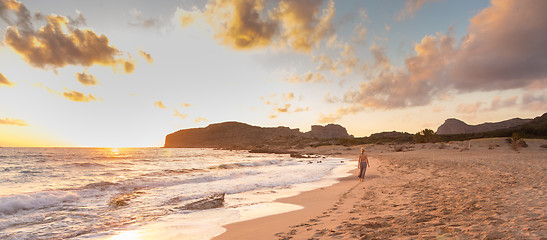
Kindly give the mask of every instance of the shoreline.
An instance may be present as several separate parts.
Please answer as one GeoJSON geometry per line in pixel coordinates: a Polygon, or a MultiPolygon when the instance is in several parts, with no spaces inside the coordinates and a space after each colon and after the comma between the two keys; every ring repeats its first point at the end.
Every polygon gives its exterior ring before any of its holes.
{"type": "MultiPolygon", "coordinates": [[[[544,172],[547,167],[547,140],[524,139],[529,146],[515,149],[502,138],[494,138],[437,144],[419,144],[405,145],[400,152],[387,145],[364,145],[371,162],[364,183],[359,183],[355,169],[350,171],[352,175],[342,178],[335,185],[301,193],[297,196],[275,200],[279,202],[301,205],[304,209],[225,225],[226,232],[212,238],[216,240],[231,239],[430,239],[436,238],[475,239],[545,239],[547,235],[547,196],[545,191],[547,184],[544,172]]],[[[320,154],[342,156],[354,163],[360,145],[350,148],[330,146],[321,149],[320,154]]]]}
{"type": "MultiPolygon", "coordinates": [[[[256,218],[227,224],[222,226],[227,231],[212,238],[216,240],[231,239],[274,239],[282,232],[292,226],[316,217],[317,213],[329,211],[329,208],[339,202],[341,196],[356,188],[359,183],[357,176],[357,169],[348,170],[349,176],[336,178],[337,182],[332,185],[302,192],[294,196],[276,199],[274,202],[294,205],[302,207],[300,209],[256,218]]],[[[353,155],[345,154],[344,155],[336,156],[352,163],[356,162],[353,155]]]]}

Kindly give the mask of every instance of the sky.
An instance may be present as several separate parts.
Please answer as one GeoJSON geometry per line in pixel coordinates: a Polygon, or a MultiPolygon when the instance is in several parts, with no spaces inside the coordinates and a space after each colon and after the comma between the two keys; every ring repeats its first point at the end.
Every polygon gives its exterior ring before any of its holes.
{"type": "Polygon", "coordinates": [[[547,16],[547,0],[395,0],[389,1],[335,0],[232,0],[110,1],[38,0],[30,1],[0,0],[0,146],[138,147],[163,146],[165,135],[180,129],[203,127],[213,123],[236,121],[263,127],[285,126],[309,132],[311,125],[340,124],[357,138],[384,131],[400,131],[414,133],[426,128],[435,130],[448,118],[457,118],[469,124],[500,121],[516,117],[532,118],[547,112],[547,16]]]}

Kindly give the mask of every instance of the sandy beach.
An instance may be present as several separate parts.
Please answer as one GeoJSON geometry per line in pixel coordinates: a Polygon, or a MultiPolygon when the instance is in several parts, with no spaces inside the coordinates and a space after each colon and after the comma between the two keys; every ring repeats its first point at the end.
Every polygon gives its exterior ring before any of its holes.
{"type": "MultiPolygon", "coordinates": [[[[526,139],[528,147],[515,150],[503,139],[482,139],[462,142],[427,144],[416,144],[399,146],[403,151],[396,152],[393,145],[364,145],[371,161],[371,168],[367,170],[365,182],[359,183],[354,169],[351,176],[340,178],[340,183],[277,201],[304,206],[301,210],[225,225],[227,231],[214,239],[438,239],[547,239],[547,211],[545,173],[547,169],[547,141],[526,139]]],[[[333,155],[355,160],[361,147],[327,146],[305,150],[316,154],[333,155]]]]}

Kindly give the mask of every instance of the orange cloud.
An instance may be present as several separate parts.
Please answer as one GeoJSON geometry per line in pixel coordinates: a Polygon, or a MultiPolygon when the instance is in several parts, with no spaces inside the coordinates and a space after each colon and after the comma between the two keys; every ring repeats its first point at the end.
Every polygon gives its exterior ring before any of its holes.
{"type": "Polygon", "coordinates": [[[499,96],[497,96],[492,100],[491,105],[489,110],[496,110],[504,108],[508,108],[511,107],[516,106],[517,98],[517,96],[510,97],[504,100],[499,96]]]}
{"type": "Polygon", "coordinates": [[[83,93],[77,91],[71,90],[72,91],[64,92],[63,91],[63,96],[68,99],[72,101],[81,102],[85,102],[96,101],[96,99],[93,95],[89,94],[87,96],[83,93]]]}
{"type": "Polygon", "coordinates": [[[440,1],[438,0],[406,0],[404,9],[402,9],[399,13],[397,17],[397,20],[404,20],[407,18],[414,18],[415,13],[422,8],[423,5],[427,2],[436,1],[440,1]]]}
{"type": "Polygon", "coordinates": [[[291,104],[283,104],[285,105],[281,107],[277,107],[276,110],[277,111],[281,113],[286,113],[290,110],[288,110],[291,106],[291,104]]]}
{"type": "Polygon", "coordinates": [[[302,112],[309,111],[309,107],[301,108],[302,107],[298,107],[293,111],[296,112],[302,112]]]}
{"type": "Polygon", "coordinates": [[[342,49],[339,53],[340,57],[334,60],[325,55],[314,56],[313,61],[319,64],[317,70],[321,71],[325,70],[330,72],[338,76],[344,76],[350,74],[355,71],[360,72],[367,70],[368,64],[360,65],[360,59],[355,56],[355,51],[354,46],[347,43],[336,43],[336,48],[340,48],[342,49]]]}
{"type": "Polygon", "coordinates": [[[201,122],[207,122],[208,120],[208,119],[201,117],[197,117],[199,118],[194,119],[194,122],[198,123],[201,122]]]}
{"type": "Polygon", "coordinates": [[[479,109],[482,104],[481,102],[476,102],[478,103],[470,104],[459,104],[457,107],[457,112],[462,113],[470,114],[472,113],[476,113],[479,109]]]}
{"type": "Polygon", "coordinates": [[[166,109],[166,106],[161,102],[163,101],[156,101],[154,104],[154,106],[159,108],[166,109]]]}
{"type": "Polygon", "coordinates": [[[215,30],[215,37],[220,40],[225,44],[233,47],[237,49],[249,49],[259,47],[263,47],[269,45],[273,37],[277,34],[279,26],[277,21],[268,17],[263,15],[264,6],[263,1],[247,0],[236,0],[232,1],[214,0],[208,3],[204,14],[209,23],[215,30]]]}
{"type": "MultiPolygon", "coordinates": [[[[20,54],[26,62],[35,67],[44,68],[57,68],[71,65],[90,66],[96,64],[110,66],[115,66],[121,64],[125,65],[126,70],[128,70],[126,60],[119,58],[119,56],[122,52],[109,44],[109,39],[104,35],[98,35],[91,30],[87,29],[81,29],[76,26],[80,21],[57,15],[50,15],[45,17],[46,25],[41,27],[36,30],[33,28],[32,18],[29,12],[23,4],[13,0],[5,0],[0,2],[0,6],[8,9],[15,13],[17,17],[17,22],[13,23],[7,22],[11,25],[6,30],[4,43],[13,48],[16,52],[20,54]]],[[[0,14],[5,17],[5,10],[3,10],[0,14]]]]}
{"type": "Polygon", "coordinates": [[[362,23],[360,23],[354,28],[353,32],[354,36],[352,36],[352,41],[353,43],[358,44],[366,45],[367,30],[368,29],[364,27],[362,23]]]}
{"type": "Polygon", "coordinates": [[[289,76],[284,78],[283,80],[287,82],[294,83],[323,83],[327,82],[325,76],[319,73],[314,74],[310,72],[308,72],[300,76],[299,76],[295,74],[294,73],[289,76]]]}
{"type": "Polygon", "coordinates": [[[1,72],[0,74],[0,86],[5,85],[9,86],[13,86],[14,84],[7,79],[1,72]]]}
{"type": "Polygon", "coordinates": [[[522,97],[522,104],[521,108],[527,110],[546,112],[547,112],[547,90],[542,90],[544,91],[539,91],[539,93],[535,91],[529,91],[524,93],[522,97]]]}
{"type": "Polygon", "coordinates": [[[308,111],[310,107],[294,107],[292,102],[295,100],[295,96],[293,92],[286,93],[282,93],[279,97],[277,94],[273,94],[267,97],[261,97],[260,99],[267,105],[271,106],[271,110],[269,114],[269,118],[275,118],[281,113],[285,113],[289,114],[295,112],[301,112],[308,111]]]}
{"type": "Polygon", "coordinates": [[[232,1],[218,0],[211,0],[202,12],[194,8],[192,12],[178,9],[176,14],[183,27],[194,22],[197,17],[203,17],[214,30],[216,38],[222,43],[233,48],[241,50],[267,47],[271,45],[282,46],[290,46],[293,50],[308,52],[323,39],[334,33],[332,22],[335,12],[334,1],[330,1],[325,9],[321,10],[323,0],[303,0],[299,1],[285,0],[278,1],[270,0],[236,0],[232,1]],[[277,2],[277,7],[266,9],[267,6],[274,6],[277,2]]]}
{"type": "Polygon", "coordinates": [[[133,63],[127,61],[125,62],[124,63],[124,71],[127,73],[131,73],[133,72],[135,68],[133,63]]]}
{"type": "Polygon", "coordinates": [[[185,27],[195,22],[195,20],[203,15],[203,13],[198,9],[194,7],[191,11],[187,11],[183,9],[179,8],[178,7],[175,13],[175,18],[178,19],[181,24],[181,27],[185,27]]]}
{"type": "Polygon", "coordinates": [[[27,126],[28,124],[24,121],[19,119],[15,119],[5,118],[4,119],[0,119],[0,124],[9,125],[23,126],[27,126]]]}
{"type": "Polygon", "coordinates": [[[312,0],[303,0],[299,1],[287,0],[281,0],[276,11],[276,17],[281,21],[284,30],[281,37],[283,41],[291,45],[293,49],[308,52],[324,38],[333,34],[334,32],[334,28],[332,24],[335,14],[335,10],[334,1],[330,0],[325,9],[321,10],[322,1],[312,0]]]}
{"type": "Polygon", "coordinates": [[[149,53],[143,52],[145,51],[140,50],[139,53],[143,58],[145,58],[148,63],[153,63],[154,61],[152,57],[149,53]]]}
{"type": "Polygon", "coordinates": [[[188,116],[188,114],[183,114],[181,113],[177,110],[176,109],[173,115],[174,116],[179,117],[183,119],[186,119],[188,116]]]}
{"type": "Polygon", "coordinates": [[[320,114],[318,119],[319,123],[324,124],[334,123],[339,120],[342,116],[340,115],[338,115],[330,113],[328,114],[320,114]]]}
{"type": "Polygon", "coordinates": [[[98,82],[96,78],[93,75],[89,74],[88,75],[85,71],[81,73],[76,73],[76,77],[79,82],[84,85],[94,85],[98,84],[98,82]]]}

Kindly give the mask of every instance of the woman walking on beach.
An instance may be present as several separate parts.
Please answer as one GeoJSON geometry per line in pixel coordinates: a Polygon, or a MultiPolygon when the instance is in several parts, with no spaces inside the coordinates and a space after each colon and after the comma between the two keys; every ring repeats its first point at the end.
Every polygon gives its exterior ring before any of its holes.
{"type": "Polygon", "coordinates": [[[367,166],[370,167],[368,157],[365,153],[365,152],[364,148],[361,148],[361,152],[359,155],[358,164],[358,168],[360,169],[358,177],[359,177],[361,183],[362,182],[364,181],[364,179],[367,166]]]}

